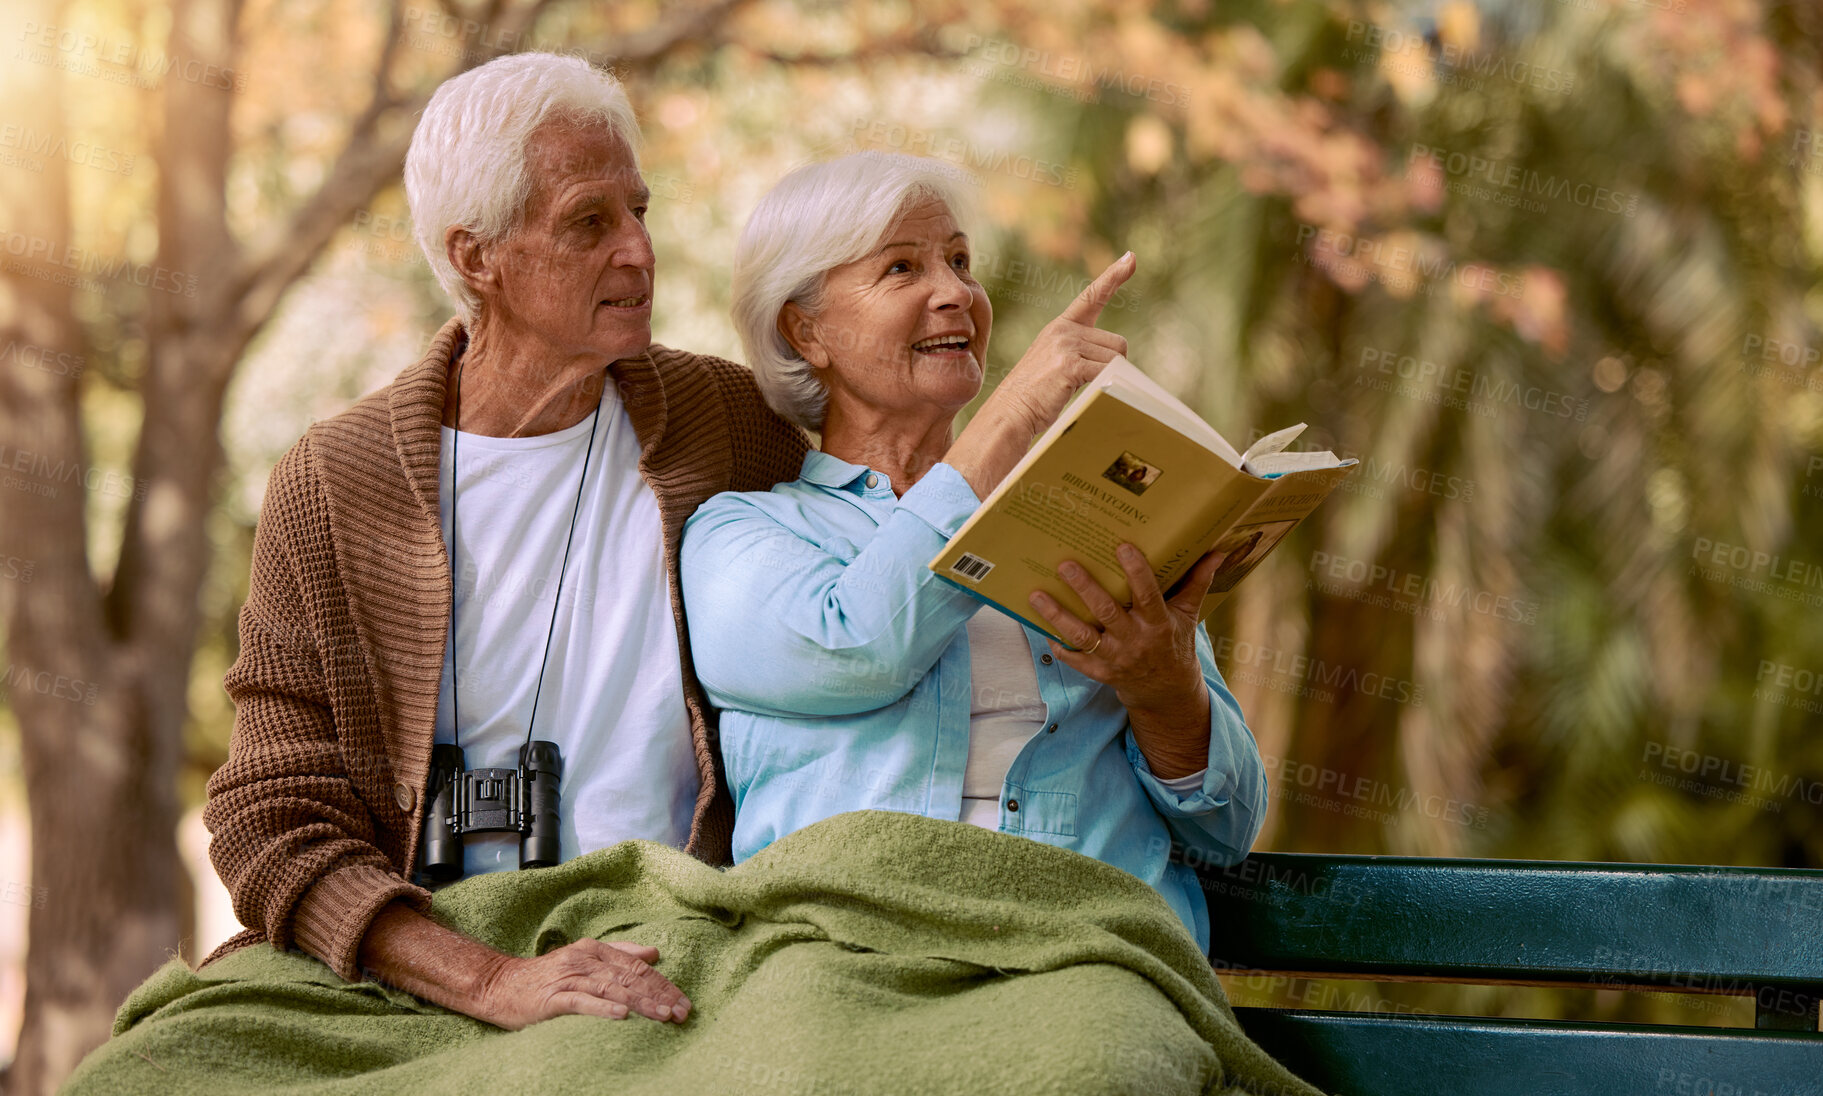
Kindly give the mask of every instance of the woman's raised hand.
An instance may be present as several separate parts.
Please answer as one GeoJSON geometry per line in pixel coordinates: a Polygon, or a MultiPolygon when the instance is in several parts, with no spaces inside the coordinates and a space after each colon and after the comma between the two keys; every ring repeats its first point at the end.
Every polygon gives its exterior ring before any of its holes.
{"type": "Polygon", "coordinates": [[[1136,257],[1129,251],[1111,264],[1046,325],[990,399],[1004,399],[1024,416],[1033,435],[1049,427],[1080,386],[1094,378],[1116,355],[1125,355],[1128,341],[1122,336],[1096,328],[1102,309],[1136,270],[1136,257]]]}
{"type": "Polygon", "coordinates": [[[1096,328],[1102,309],[1136,270],[1136,259],[1130,251],[1117,260],[1070,302],[1057,318],[1048,323],[945,454],[944,460],[962,475],[979,498],[986,498],[1028,449],[1034,436],[1051,426],[1077,389],[1128,348],[1125,337],[1096,328]]]}

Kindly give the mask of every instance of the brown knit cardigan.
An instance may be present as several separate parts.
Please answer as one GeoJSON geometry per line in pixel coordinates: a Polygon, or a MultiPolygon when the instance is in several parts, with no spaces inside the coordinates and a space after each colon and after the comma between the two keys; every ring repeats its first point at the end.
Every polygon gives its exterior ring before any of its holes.
{"type": "MultiPolygon", "coordinates": [[[[447,372],[468,337],[459,319],[440,330],[423,359],[346,411],[312,425],[273,469],[257,526],[248,596],[239,616],[240,651],[223,684],[237,707],[228,761],[210,778],[204,820],[213,837],[209,854],[246,929],[203,961],[264,939],[279,948],[299,946],[349,980],[359,980],[358,947],[375,914],[395,898],[427,910],[430,893],[408,880],[415,866],[451,603],[451,579],[439,519],[438,466],[447,372]]],[[[723,490],[763,490],[799,474],[808,439],[767,408],[745,367],[654,345],[644,354],[610,366],[641,445],[640,473],[655,492],[661,516],[669,594],[682,653],[680,671],[701,783],[686,850],[714,864],[731,860],[732,804],[722,779],[712,716],[693,672],[676,566],[682,525],[700,502],[723,490]]]]}

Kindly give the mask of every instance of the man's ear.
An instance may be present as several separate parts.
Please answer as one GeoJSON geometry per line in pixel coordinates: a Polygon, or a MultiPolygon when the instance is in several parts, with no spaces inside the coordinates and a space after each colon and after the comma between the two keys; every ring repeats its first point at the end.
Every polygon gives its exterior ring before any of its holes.
{"type": "Polygon", "coordinates": [[[826,347],[822,341],[820,328],[813,317],[809,315],[795,302],[787,301],[781,310],[777,323],[778,331],[803,359],[817,369],[826,368],[830,363],[830,358],[826,347]]]}
{"type": "Polygon", "coordinates": [[[446,257],[469,290],[484,300],[492,297],[499,288],[497,274],[492,265],[490,251],[468,228],[452,225],[446,229],[445,239],[446,257]]]}

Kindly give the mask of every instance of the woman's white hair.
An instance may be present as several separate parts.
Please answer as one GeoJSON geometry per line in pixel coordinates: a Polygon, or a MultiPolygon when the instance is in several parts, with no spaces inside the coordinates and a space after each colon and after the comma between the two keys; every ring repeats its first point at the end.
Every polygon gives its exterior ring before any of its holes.
{"type": "Polygon", "coordinates": [[[802,166],[789,173],[762,198],[739,236],[732,279],[732,317],[757,385],[774,412],[809,430],[821,430],[828,394],[812,368],[780,333],[778,322],[786,302],[794,302],[812,317],[821,311],[828,272],[875,252],[908,210],[930,199],[943,203],[962,228],[973,204],[973,181],[960,169],[941,159],[865,150],[826,162],[802,166]]]}
{"type": "Polygon", "coordinates": [[[618,79],[578,57],[533,52],[503,56],[445,81],[431,97],[413,134],[404,165],[404,185],[417,240],[442,288],[452,297],[461,316],[472,325],[482,303],[449,263],[444,236],[451,225],[466,228],[484,243],[498,240],[520,226],[533,181],[525,163],[528,140],[540,125],[551,120],[605,125],[628,143],[637,170],[640,135],[634,112],[618,79]]]}

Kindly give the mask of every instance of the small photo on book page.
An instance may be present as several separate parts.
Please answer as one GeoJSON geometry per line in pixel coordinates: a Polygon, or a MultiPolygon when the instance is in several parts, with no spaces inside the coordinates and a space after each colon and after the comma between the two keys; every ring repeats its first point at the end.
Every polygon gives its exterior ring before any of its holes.
{"type": "Polygon", "coordinates": [[[1135,495],[1142,495],[1161,474],[1161,469],[1149,463],[1129,451],[1123,450],[1111,465],[1102,473],[1102,477],[1120,486],[1135,495]]]}
{"type": "Polygon", "coordinates": [[[1270,553],[1282,537],[1299,523],[1295,519],[1237,526],[1218,542],[1214,550],[1227,552],[1213,578],[1209,593],[1226,592],[1230,590],[1270,553]]]}

